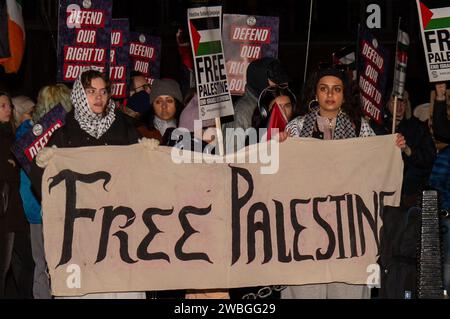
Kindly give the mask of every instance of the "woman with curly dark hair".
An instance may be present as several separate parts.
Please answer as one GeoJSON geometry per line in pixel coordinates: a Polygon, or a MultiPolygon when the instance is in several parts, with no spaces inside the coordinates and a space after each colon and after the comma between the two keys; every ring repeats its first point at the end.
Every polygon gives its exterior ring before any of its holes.
{"type": "MultiPolygon", "coordinates": [[[[348,83],[346,75],[343,71],[333,68],[328,68],[315,71],[309,80],[305,97],[305,103],[308,107],[306,114],[297,117],[288,124],[285,133],[292,137],[311,137],[326,140],[334,140],[361,137],[375,136],[374,132],[362,116],[362,112],[359,102],[359,96],[353,92],[353,88],[348,83]]],[[[297,286],[289,286],[282,291],[282,299],[323,299],[327,298],[364,299],[370,298],[370,290],[364,285],[351,285],[343,283],[330,283],[326,284],[316,284],[297,286]]],[[[404,137],[399,134],[396,143],[398,147],[402,149],[406,146],[404,137]]]]}
{"type": "Polygon", "coordinates": [[[302,110],[305,115],[297,117],[288,124],[286,130],[290,136],[303,137],[313,137],[323,139],[342,139],[356,137],[366,137],[375,135],[368,123],[362,116],[362,111],[359,104],[359,100],[352,91],[352,87],[348,85],[345,73],[343,71],[333,68],[321,69],[313,73],[308,82],[306,92],[304,99],[303,107],[307,106],[307,110],[302,110]]]}

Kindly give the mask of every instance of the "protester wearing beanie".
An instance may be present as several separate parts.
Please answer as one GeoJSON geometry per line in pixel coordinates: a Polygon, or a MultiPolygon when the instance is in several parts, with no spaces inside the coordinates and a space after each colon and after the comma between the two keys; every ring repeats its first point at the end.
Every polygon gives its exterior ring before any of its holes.
{"type": "Polygon", "coordinates": [[[183,99],[180,87],[176,81],[169,79],[162,79],[160,80],[155,80],[152,86],[152,90],[150,94],[150,103],[152,106],[149,122],[149,126],[159,131],[162,137],[162,145],[167,145],[170,140],[170,136],[173,130],[177,127],[180,114],[183,108],[183,99]]]}

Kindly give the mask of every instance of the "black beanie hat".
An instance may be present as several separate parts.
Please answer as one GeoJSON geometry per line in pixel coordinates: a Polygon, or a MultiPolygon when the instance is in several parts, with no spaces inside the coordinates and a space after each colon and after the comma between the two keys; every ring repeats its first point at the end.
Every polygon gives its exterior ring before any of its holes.
{"type": "Polygon", "coordinates": [[[281,84],[289,82],[289,78],[285,70],[278,59],[266,57],[264,58],[258,59],[250,63],[247,69],[246,77],[247,81],[247,85],[254,95],[259,96],[263,90],[269,86],[268,81],[269,79],[273,82],[277,84],[281,84]]]}

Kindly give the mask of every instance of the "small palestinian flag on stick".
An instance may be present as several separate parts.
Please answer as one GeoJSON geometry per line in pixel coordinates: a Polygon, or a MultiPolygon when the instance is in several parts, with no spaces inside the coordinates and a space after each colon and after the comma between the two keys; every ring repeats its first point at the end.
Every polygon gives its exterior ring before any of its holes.
{"type": "Polygon", "coordinates": [[[406,76],[406,72],[408,57],[408,50],[410,41],[407,33],[398,28],[397,47],[395,67],[394,81],[393,90],[393,95],[401,99],[403,98],[405,88],[406,76]]]}
{"type": "Polygon", "coordinates": [[[355,81],[357,76],[356,71],[356,56],[355,52],[356,50],[354,46],[348,46],[350,47],[345,47],[336,52],[332,55],[333,66],[339,68],[344,69],[348,72],[349,78],[350,78],[354,81],[355,81]]]}

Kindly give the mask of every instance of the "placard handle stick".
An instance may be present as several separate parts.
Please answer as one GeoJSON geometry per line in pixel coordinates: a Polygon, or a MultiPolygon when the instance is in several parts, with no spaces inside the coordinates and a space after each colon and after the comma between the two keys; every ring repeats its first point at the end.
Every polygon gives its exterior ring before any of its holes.
{"type": "Polygon", "coordinates": [[[215,118],[217,136],[217,140],[219,148],[219,154],[220,156],[224,156],[224,148],[223,139],[223,135],[221,127],[221,119],[222,118],[219,117],[215,118]]]}
{"type": "Polygon", "coordinates": [[[396,124],[396,120],[397,114],[396,116],[397,110],[398,97],[396,96],[394,96],[394,104],[392,120],[392,134],[395,134],[396,124]]]}

